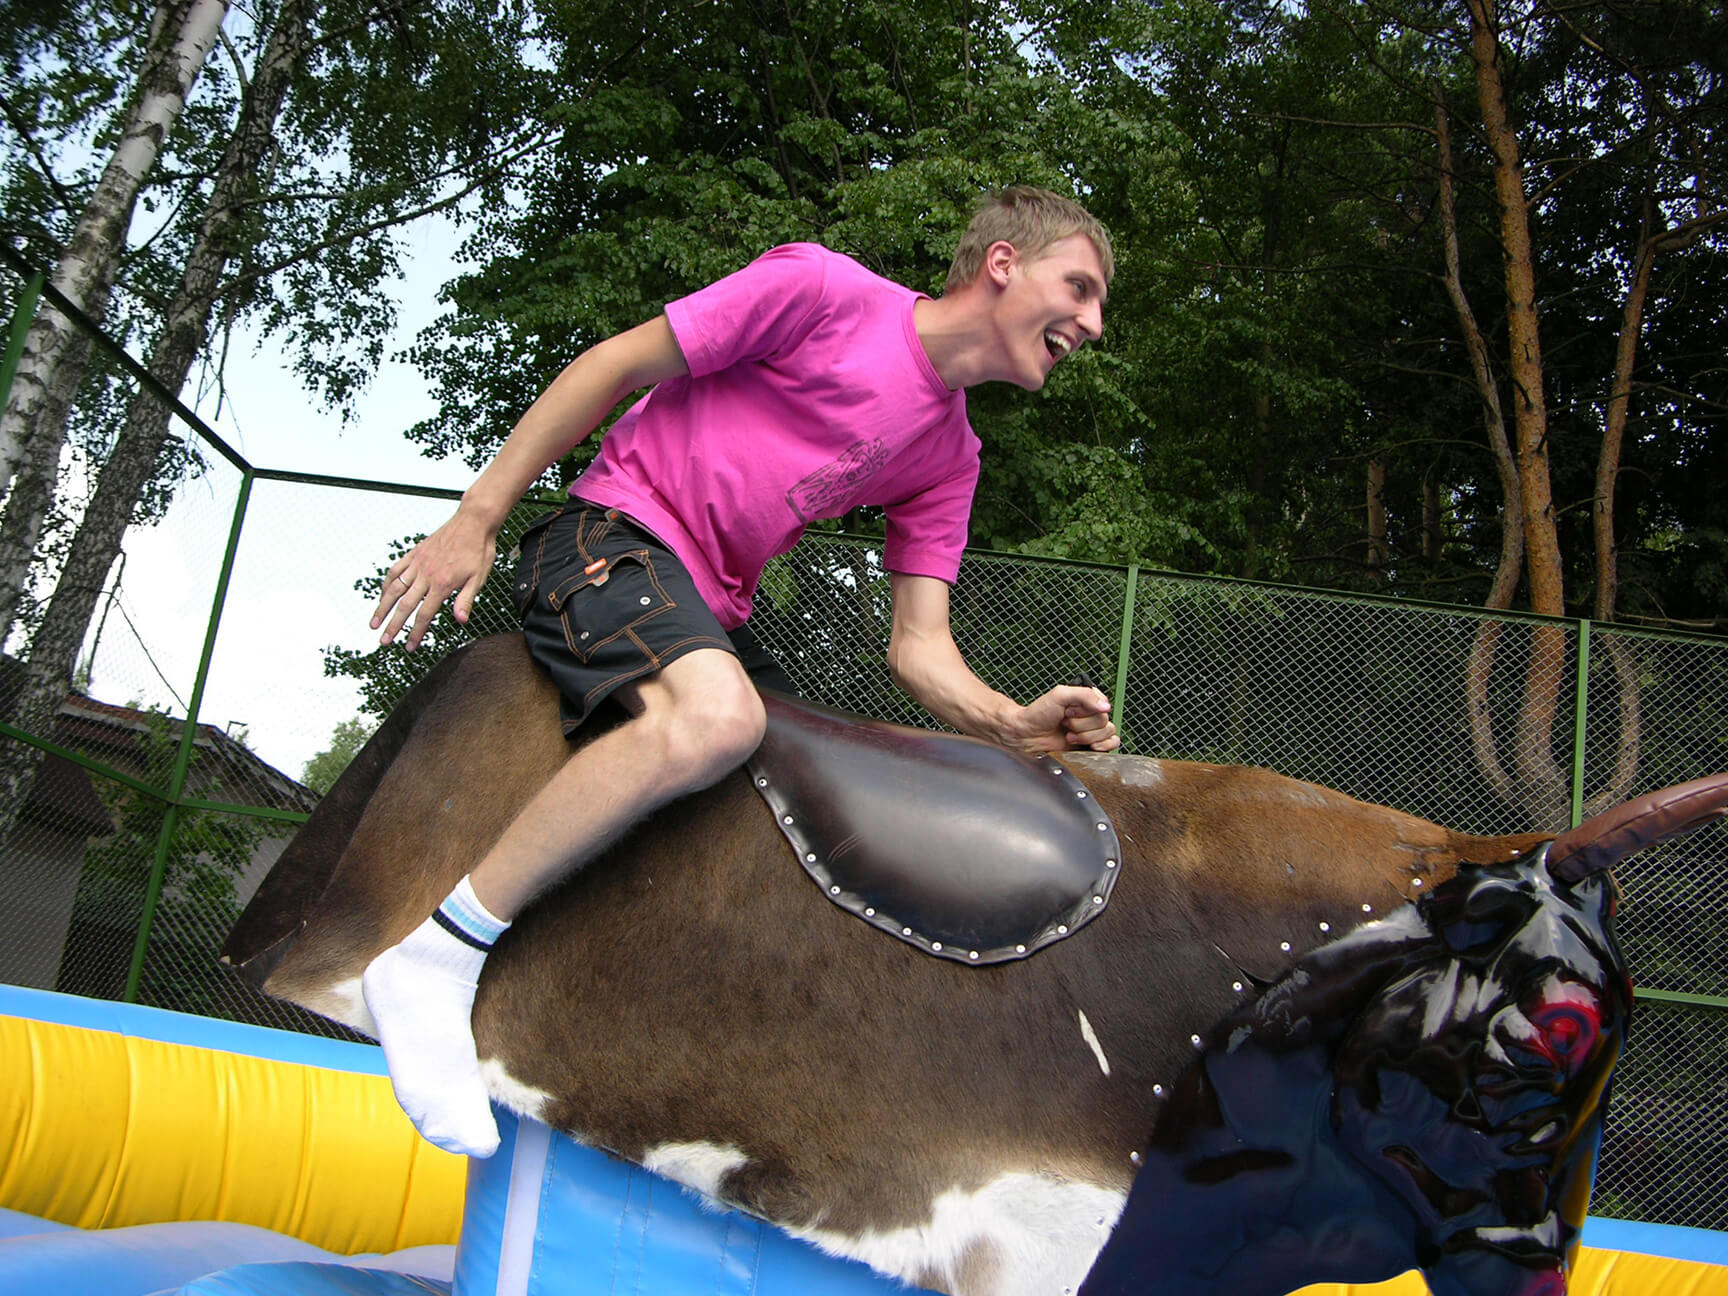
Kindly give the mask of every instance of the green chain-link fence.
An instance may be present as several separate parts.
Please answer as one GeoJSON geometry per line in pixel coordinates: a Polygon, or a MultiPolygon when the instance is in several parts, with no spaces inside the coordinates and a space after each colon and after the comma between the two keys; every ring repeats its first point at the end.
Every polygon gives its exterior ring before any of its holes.
{"type": "MultiPolygon", "coordinates": [[[[337,723],[390,698],[459,640],[512,628],[495,580],[465,630],[443,621],[431,647],[412,657],[391,649],[364,683],[340,668],[374,646],[358,578],[378,570],[394,542],[433,529],[451,510],[451,494],[257,469],[182,412],[180,425],[206,465],[181,482],[157,523],[131,529],[86,641],[80,688],[35,732],[0,726],[0,750],[42,762],[0,848],[0,980],[307,1030],[339,1030],[263,997],[217,966],[214,956],[232,920],[316,799],[295,777],[337,723]]],[[[1728,767],[1728,643],[1226,581],[980,553],[969,556],[954,597],[954,622],[962,651],[986,681],[1022,699],[1083,672],[1113,696],[1128,752],[1266,766],[1479,833],[1557,828],[1609,801],[1728,767]],[[1534,643],[1543,635],[1564,638],[1555,723],[1534,745],[1517,739],[1534,643]]],[[[1618,1079],[1594,1205],[1601,1214],[1728,1229],[1728,948],[1717,916],[1728,830],[1716,825],[1636,858],[1622,869],[1622,935],[1641,997],[1618,1079]]],[[[877,541],[815,533],[766,574],[752,626],[808,697],[916,724],[928,719],[889,682],[884,655],[890,609],[877,541]]],[[[0,698],[21,675],[29,650],[4,662],[0,698]]]]}

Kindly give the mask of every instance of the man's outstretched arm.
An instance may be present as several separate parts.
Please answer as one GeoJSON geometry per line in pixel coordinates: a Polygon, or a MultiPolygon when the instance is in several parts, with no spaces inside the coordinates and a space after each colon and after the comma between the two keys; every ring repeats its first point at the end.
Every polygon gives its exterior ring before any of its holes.
{"type": "Polygon", "coordinates": [[[454,516],[390,567],[370,624],[374,630],[384,627],[380,642],[390,643],[412,616],[406,647],[417,648],[445,597],[455,593],[454,617],[464,624],[496,557],[496,535],[513,506],[550,465],[592,432],[606,414],[628,393],[689,372],[667,319],[661,316],[593,346],[565,368],[522,417],[490,465],[465,493],[454,516]]]}
{"type": "Polygon", "coordinates": [[[1046,752],[1088,748],[1099,751],[1114,750],[1121,742],[1109,717],[1110,701],[1096,688],[1071,685],[1056,686],[1025,706],[989,687],[970,670],[953,641],[949,617],[949,586],[937,578],[896,573],[891,575],[893,622],[888,657],[892,678],[939,719],[962,732],[1020,750],[1046,752]]]}

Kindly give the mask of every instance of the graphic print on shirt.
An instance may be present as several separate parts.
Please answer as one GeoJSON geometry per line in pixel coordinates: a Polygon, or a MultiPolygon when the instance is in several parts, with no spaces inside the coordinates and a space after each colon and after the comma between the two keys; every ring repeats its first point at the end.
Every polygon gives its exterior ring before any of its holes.
{"type": "Polygon", "coordinates": [[[876,437],[851,447],[830,463],[807,475],[788,490],[786,498],[794,513],[801,523],[840,516],[857,497],[857,491],[888,462],[889,452],[882,438],[876,437]]]}

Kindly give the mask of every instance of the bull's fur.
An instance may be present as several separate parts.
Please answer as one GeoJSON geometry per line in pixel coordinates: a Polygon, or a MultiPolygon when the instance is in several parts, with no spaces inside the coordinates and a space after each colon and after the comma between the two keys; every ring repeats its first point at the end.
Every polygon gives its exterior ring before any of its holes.
{"type": "MultiPolygon", "coordinates": [[[[524,914],[489,959],[474,1010],[475,1037],[500,1099],[576,1136],[637,1160],[670,1143],[734,1148],[748,1159],[717,1184],[721,1196],[782,1225],[831,1240],[929,1224],[935,1199],[1019,1173],[1126,1194],[1164,1098],[1195,1055],[1192,1040],[1309,950],[1449,879],[1463,862],[1505,862],[1532,850],[1541,836],[1476,837],[1258,769],[1080,755],[1069,762],[1115,820],[1125,862],[1110,908],[1084,931],[1026,961],[978,969],[930,958],[840,911],[806,879],[744,776],[669,807],[524,914]]],[[[367,961],[422,921],[568,755],[553,689],[512,635],[464,648],[411,693],[298,836],[231,936],[225,957],[266,977],[266,991],[368,1030],[356,983],[367,961]]],[[[986,1246],[903,1275],[947,1290],[994,1291],[997,1259],[986,1246]]]]}

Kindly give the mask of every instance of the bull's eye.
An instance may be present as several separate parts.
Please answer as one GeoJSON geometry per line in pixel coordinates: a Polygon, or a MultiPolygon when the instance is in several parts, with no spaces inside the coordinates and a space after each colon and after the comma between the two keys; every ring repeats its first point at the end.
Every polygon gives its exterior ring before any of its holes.
{"type": "Polygon", "coordinates": [[[1546,1000],[1526,1015],[1537,1031],[1537,1039],[1531,1042],[1546,1059],[1559,1068],[1575,1073],[1590,1055],[1601,1034],[1600,1006],[1593,1000],[1583,1001],[1573,998],[1546,1000]]]}

